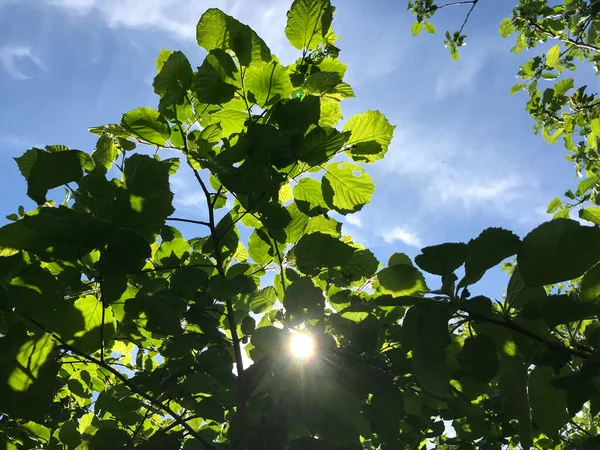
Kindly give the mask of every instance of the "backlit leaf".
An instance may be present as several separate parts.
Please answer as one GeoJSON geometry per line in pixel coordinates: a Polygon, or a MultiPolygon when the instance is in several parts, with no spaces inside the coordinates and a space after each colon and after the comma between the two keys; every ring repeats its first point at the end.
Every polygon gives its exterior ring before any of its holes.
{"type": "Polygon", "coordinates": [[[196,36],[198,45],[209,51],[216,49],[225,50],[233,50],[240,64],[247,67],[253,63],[263,62],[267,62],[271,60],[271,54],[269,49],[265,43],[251,28],[216,8],[209,8],[201,17],[197,25],[196,32],[196,36]]]}
{"type": "Polygon", "coordinates": [[[325,166],[326,173],[323,177],[322,185],[323,197],[329,206],[333,209],[342,214],[346,214],[356,212],[362,209],[365,204],[369,203],[375,187],[370,176],[359,166],[346,162],[341,163],[332,163],[325,166]]]}
{"type": "Polygon", "coordinates": [[[378,111],[366,111],[368,112],[356,114],[349,119],[344,126],[344,131],[350,131],[351,135],[347,144],[354,147],[349,152],[349,156],[356,161],[365,162],[373,162],[383,157],[387,151],[395,129],[395,125],[391,125],[385,116],[378,111]]]}
{"type": "Polygon", "coordinates": [[[382,292],[391,294],[395,296],[407,296],[426,293],[427,287],[423,275],[416,268],[405,265],[398,265],[382,269],[377,275],[381,288],[382,292]]]}
{"type": "Polygon", "coordinates": [[[295,48],[300,50],[304,49],[311,50],[315,49],[319,44],[323,43],[326,35],[329,30],[333,16],[333,9],[329,0],[294,0],[287,14],[287,21],[285,33],[289,41],[295,48]]]}
{"type": "Polygon", "coordinates": [[[168,123],[161,117],[159,112],[151,108],[143,107],[134,110],[124,114],[121,121],[121,126],[139,140],[145,141],[153,145],[161,146],[165,145],[170,136],[170,129],[168,123]]]}

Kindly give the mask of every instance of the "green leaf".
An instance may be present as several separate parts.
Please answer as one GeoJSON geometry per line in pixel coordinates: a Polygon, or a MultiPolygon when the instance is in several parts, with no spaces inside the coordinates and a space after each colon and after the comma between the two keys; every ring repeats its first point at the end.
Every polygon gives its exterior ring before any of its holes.
{"type": "Polygon", "coordinates": [[[3,381],[0,385],[0,409],[5,416],[42,422],[47,411],[52,401],[55,391],[58,387],[57,373],[59,368],[54,359],[52,354],[55,348],[55,340],[48,334],[29,335],[22,324],[17,323],[11,326],[7,334],[0,337],[0,377],[3,381]]]}
{"type": "Polygon", "coordinates": [[[434,34],[436,33],[436,29],[434,25],[432,23],[428,22],[423,22],[423,25],[424,29],[427,33],[434,34]]]}
{"type": "Polygon", "coordinates": [[[312,165],[317,165],[322,164],[338,153],[345,145],[349,137],[349,132],[341,133],[332,128],[323,128],[319,126],[312,129],[304,138],[302,142],[302,150],[298,159],[312,165]]]}
{"type": "Polygon", "coordinates": [[[524,90],[525,87],[526,86],[521,83],[518,83],[514,85],[510,88],[509,95],[513,95],[517,93],[522,90],[524,90]]]}
{"type": "Polygon", "coordinates": [[[348,278],[355,281],[364,278],[370,278],[375,274],[379,266],[379,262],[373,253],[369,250],[356,250],[350,261],[346,265],[342,266],[342,273],[348,278]]]}
{"type": "Polygon", "coordinates": [[[576,278],[582,275],[592,266],[600,260],[600,229],[596,227],[586,227],[573,220],[567,219],[555,219],[539,226],[532,231],[524,238],[517,257],[521,275],[527,286],[542,286],[576,278]]]}
{"type": "Polygon", "coordinates": [[[237,89],[235,77],[237,70],[235,63],[230,55],[221,49],[213,49],[209,53],[195,75],[193,84],[198,100],[203,103],[210,104],[219,104],[226,103],[233,99],[237,89]]]}
{"type": "Polygon", "coordinates": [[[542,286],[532,287],[526,286],[520,274],[519,266],[517,265],[514,269],[508,284],[506,294],[506,301],[511,307],[519,309],[523,308],[529,301],[541,300],[546,298],[546,292],[542,286]]]}
{"type": "Polygon", "coordinates": [[[228,138],[233,134],[238,133],[244,128],[246,120],[248,119],[247,113],[243,111],[223,109],[212,114],[201,121],[202,126],[206,126],[215,124],[220,126],[222,131],[223,137],[228,138]]]}
{"type": "Polygon", "coordinates": [[[318,122],[319,126],[324,127],[335,127],[338,122],[343,119],[341,110],[340,101],[336,99],[325,96],[320,98],[320,116],[318,122]]]}
{"type": "Polygon", "coordinates": [[[250,304],[250,308],[253,313],[258,314],[270,311],[273,307],[277,299],[277,296],[275,288],[271,286],[265,288],[258,291],[252,299],[250,304]]]}
{"type": "Polygon", "coordinates": [[[567,411],[567,399],[565,391],[555,387],[552,382],[554,378],[553,369],[548,367],[536,367],[529,375],[529,396],[532,412],[537,425],[548,436],[552,438],[558,438],[560,429],[572,419],[567,411]]]}
{"type": "Polygon", "coordinates": [[[417,21],[412,24],[411,29],[412,35],[415,36],[419,35],[423,28],[423,22],[422,22],[417,21]]]}
{"type": "Polygon", "coordinates": [[[250,316],[246,316],[242,319],[241,324],[241,330],[243,334],[247,335],[251,335],[254,331],[256,327],[256,322],[254,318],[250,316]]]}
{"type": "Polygon", "coordinates": [[[584,220],[588,221],[595,224],[595,225],[600,226],[600,207],[589,206],[579,210],[579,217],[584,220]]]}
{"type": "Polygon", "coordinates": [[[543,302],[540,307],[544,320],[551,329],[559,325],[577,321],[596,316],[600,311],[599,307],[595,303],[587,302],[581,302],[570,296],[566,295],[551,295],[543,302]]]}
{"type": "Polygon", "coordinates": [[[310,218],[305,232],[307,234],[318,232],[320,232],[324,234],[328,234],[337,238],[341,237],[341,232],[342,224],[334,219],[327,217],[323,215],[318,216],[310,218]]]}
{"type": "Polygon", "coordinates": [[[248,241],[248,254],[257,264],[264,265],[274,260],[276,255],[272,242],[265,229],[255,229],[248,241]]]}
{"type": "Polygon", "coordinates": [[[170,129],[166,120],[162,118],[159,112],[151,108],[143,107],[134,110],[124,114],[121,121],[121,126],[136,138],[157,146],[165,146],[170,136],[170,129]]]}
{"type": "Polygon", "coordinates": [[[294,316],[300,316],[304,319],[315,319],[322,318],[325,299],[321,290],[315,286],[311,279],[307,277],[303,277],[292,282],[286,289],[283,304],[287,311],[294,316]]]}
{"type": "Polygon", "coordinates": [[[427,287],[423,276],[419,270],[411,266],[405,265],[396,265],[381,270],[377,275],[380,285],[380,290],[384,293],[392,294],[396,297],[402,296],[421,295],[427,291],[427,287]]]}
{"type": "Polygon", "coordinates": [[[287,207],[287,210],[291,217],[291,221],[290,222],[285,229],[286,235],[287,237],[286,242],[294,244],[300,239],[305,232],[309,222],[309,218],[303,213],[299,209],[296,203],[294,202],[287,207]]]}
{"type": "MultiPolygon", "coordinates": [[[[449,390],[450,374],[446,362],[445,349],[450,342],[447,325],[449,317],[448,305],[440,304],[431,305],[417,305],[410,308],[403,321],[403,334],[407,346],[413,350],[411,362],[416,377],[420,385],[428,392],[438,397],[445,398],[450,398],[449,390]]],[[[409,266],[396,266],[400,268],[409,266]]]]}
{"type": "Polygon", "coordinates": [[[463,243],[448,243],[440,245],[422,248],[422,254],[415,256],[415,263],[422,269],[430,273],[438,275],[446,275],[452,273],[462,265],[466,259],[468,250],[468,246],[463,243]]]}
{"type": "Polygon", "coordinates": [[[481,279],[487,270],[498,264],[503,260],[517,253],[520,243],[520,239],[510,231],[499,228],[488,228],[482,232],[479,236],[468,243],[468,253],[465,264],[465,276],[458,285],[461,286],[466,286],[474,283],[481,279]]]}
{"type": "Polygon", "coordinates": [[[580,287],[580,297],[583,302],[592,302],[597,303],[600,299],[600,264],[597,264],[587,271],[583,277],[580,287]]]}
{"type": "Polygon", "coordinates": [[[156,63],[156,70],[159,74],[160,73],[165,64],[168,59],[174,52],[170,50],[166,49],[162,49],[157,58],[156,63]]]}
{"type": "Polygon", "coordinates": [[[101,167],[107,172],[112,166],[119,154],[119,150],[114,139],[106,134],[102,134],[98,140],[92,155],[92,159],[94,162],[96,169],[101,167]]]}
{"type": "Polygon", "coordinates": [[[499,368],[499,362],[494,341],[489,337],[485,335],[477,335],[477,336],[466,339],[462,348],[458,356],[458,361],[467,371],[470,377],[475,381],[482,383],[488,383],[497,375],[499,368]]]}
{"type": "Polygon", "coordinates": [[[190,64],[185,55],[181,51],[171,52],[165,60],[164,57],[168,55],[162,53],[157,64],[158,75],[154,78],[153,85],[155,93],[162,97],[168,94],[170,102],[181,105],[186,97],[187,92],[191,87],[193,76],[193,72],[190,64]]]}
{"type": "Polygon", "coordinates": [[[547,209],[547,213],[552,213],[562,206],[562,200],[559,198],[555,198],[549,202],[547,209]]]}
{"type": "Polygon", "coordinates": [[[293,193],[297,207],[302,212],[308,216],[315,216],[327,213],[330,209],[323,196],[321,185],[317,180],[310,178],[301,178],[293,189],[293,193]]]}
{"type": "Polygon", "coordinates": [[[270,63],[263,65],[250,66],[245,73],[245,88],[252,102],[257,104],[261,108],[275,103],[282,99],[288,99],[293,89],[290,80],[287,68],[276,61],[271,61],[270,63]]]}
{"type": "Polygon", "coordinates": [[[253,63],[266,62],[271,61],[271,54],[269,49],[265,43],[251,28],[216,8],[209,8],[201,17],[197,25],[196,32],[197,44],[208,51],[219,49],[224,51],[233,50],[238,60],[242,66],[249,66],[253,63]]]}
{"type": "Polygon", "coordinates": [[[276,354],[280,353],[285,342],[286,338],[286,333],[284,330],[270,326],[265,327],[261,327],[255,330],[252,335],[251,342],[254,347],[262,352],[276,354]]]}
{"type": "Polygon", "coordinates": [[[560,55],[560,44],[557,44],[549,49],[546,55],[546,65],[552,68],[554,68],[558,63],[558,62],[560,55]]]}
{"type": "Polygon", "coordinates": [[[507,38],[510,34],[514,33],[515,29],[511,18],[507,17],[502,20],[499,27],[499,31],[500,35],[504,38],[507,38]]]}
{"type": "Polygon", "coordinates": [[[116,330],[116,323],[113,316],[112,308],[106,307],[103,316],[102,311],[103,307],[96,297],[88,295],[77,299],[74,304],[75,308],[80,312],[83,318],[84,328],[75,334],[74,345],[83,352],[92,353],[101,348],[101,342],[108,343],[114,335],[116,330]]]}
{"type": "Polygon", "coordinates": [[[590,122],[590,126],[592,131],[596,136],[600,136],[600,118],[592,118],[590,122]]]}
{"type": "Polygon", "coordinates": [[[321,44],[325,42],[325,37],[330,28],[333,17],[333,9],[329,0],[294,0],[287,14],[287,23],[285,29],[285,33],[291,45],[300,50],[314,50],[321,44]]]}
{"type": "Polygon", "coordinates": [[[351,136],[347,143],[351,148],[349,156],[356,161],[365,162],[370,163],[382,158],[387,151],[393,135],[396,126],[390,124],[386,117],[378,111],[366,111],[368,112],[356,114],[349,119],[344,126],[344,131],[351,131],[351,136]]]}
{"type": "Polygon", "coordinates": [[[554,87],[554,96],[555,98],[563,95],[568,91],[573,88],[574,88],[574,79],[572,78],[567,78],[557,82],[554,87]]]}
{"type": "Polygon", "coordinates": [[[309,126],[319,123],[320,111],[320,103],[318,97],[309,95],[302,98],[294,98],[283,103],[278,103],[274,108],[274,116],[282,130],[300,132],[304,134],[309,126]]]}
{"type": "Polygon", "coordinates": [[[57,208],[42,208],[26,215],[23,219],[0,228],[0,256],[10,256],[22,250],[35,254],[43,258],[51,255],[57,258],[63,258],[69,260],[77,260],[81,255],[103,246],[113,231],[109,225],[95,219],[89,215],[81,214],[61,206],[57,208]]]}
{"type": "Polygon", "coordinates": [[[170,167],[166,161],[162,162],[148,156],[135,153],[126,160],[123,176],[126,188],[119,191],[113,207],[112,218],[113,222],[136,231],[145,236],[149,241],[153,242],[155,234],[159,233],[167,218],[174,210],[172,204],[173,196],[169,184],[169,175],[170,167]]]}
{"type": "Polygon", "coordinates": [[[91,170],[93,167],[90,156],[83,152],[76,150],[72,150],[57,152],[49,152],[34,148],[29,150],[20,157],[14,158],[21,172],[26,179],[28,187],[27,191],[27,195],[39,205],[45,204],[48,190],[75,181],[80,181],[83,175],[84,169],[91,170]]]}
{"type": "Polygon", "coordinates": [[[321,95],[332,92],[334,88],[342,82],[342,78],[338,72],[327,72],[321,71],[312,74],[307,78],[303,87],[304,93],[308,94],[321,95]]]}
{"type": "Polygon", "coordinates": [[[340,163],[332,163],[325,166],[326,173],[323,177],[322,185],[323,197],[329,206],[333,209],[342,214],[354,213],[361,210],[363,206],[369,203],[375,187],[370,176],[366,174],[365,170],[359,166],[346,162],[340,163]]]}
{"type": "Polygon", "coordinates": [[[324,267],[330,268],[338,266],[342,266],[350,261],[355,251],[354,248],[330,235],[319,232],[305,235],[298,241],[295,250],[296,262],[299,268],[304,272],[324,267]]]}

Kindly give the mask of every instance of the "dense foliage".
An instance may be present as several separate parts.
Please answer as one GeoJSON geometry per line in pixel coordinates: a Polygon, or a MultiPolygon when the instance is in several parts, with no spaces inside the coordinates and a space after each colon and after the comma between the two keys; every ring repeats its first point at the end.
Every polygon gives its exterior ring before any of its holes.
{"type": "Polygon", "coordinates": [[[0,443],[4,448],[93,449],[313,449],[482,448],[596,448],[594,416],[600,411],[599,362],[600,230],[563,217],[542,224],[522,239],[509,231],[491,227],[467,243],[450,243],[424,248],[414,261],[397,252],[385,264],[342,232],[342,224],[328,215],[332,211],[345,215],[361,210],[376,188],[363,166],[384,157],[395,129],[379,111],[368,111],[349,118],[341,130],[334,128],[341,119],[340,102],[354,93],[342,79],[347,66],[340,62],[331,25],[334,11],[328,0],[295,0],[288,14],[286,37],[301,52],[295,64],[283,66],[253,30],[217,9],[206,10],[197,26],[197,41],[208,54],[196,71],[182,52],[165,50],[159,55],[153,88],[160,98],[157,109],[141,108],[125,113],[120,123],[90,129],[100,138],[91,154],[61,146],[31,149],[16,160],[38,209],[26,212],[22,207],[0,231],[0,443]],[[192,172],[205,199],[206,222],[175,217],[168,179],[179,170],[192,172]],[[505,298],[494,300],[468,290],[486,271],[515,256],[505,298]],[[316,340],[313,353],[300,357],[289,351],[291,339],[301,333],[316,340]],[[183,221],[196,226],[198,237],[188,238],[172,225],[183,221]],[[47,198],[49,190],[66,185],[66,196],[60,205],[47,198]],[[427,287],[422,271],[440,277],[438,286],[427,287]]]}

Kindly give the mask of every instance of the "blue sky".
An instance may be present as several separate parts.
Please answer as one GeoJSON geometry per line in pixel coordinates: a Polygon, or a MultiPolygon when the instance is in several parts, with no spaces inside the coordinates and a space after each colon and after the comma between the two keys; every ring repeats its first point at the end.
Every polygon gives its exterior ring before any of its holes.
{"type": "MultiPolygon", "coordinates": [[[[452,62],[442,42],[445,29],[455,30],[461,24],[467,9],[448,8],[436,16],[437,35],[410,36],[411,19],[404,0],[334,1],[337,9],[333,30],[342,37],[340,59],[349,66],[346,78],[358,96],[343,103],[344,118],[368,109],[379,109],[398,127],[386,158],[366,168],[378,186],[371,204],[345,221],[345,231],[375,252],[382,262],[396,250],[415,256],[421,247],[451,241],[466,241],[490,226],[506,227],[521,236],[549,217],[545,213],[547,202],[577,184],[573,166],[564,158],[561,146],[551,146],[532,132],[532,121],[525,111],[526,94],[508,95],[520,63],[528,56],[508,53],[514,41],[502,39],[497,30],[500,20],[509,15],[513,2],[483,1],[477,6],[466,29],[469,38],[458,62],[452,62]]],[[[156,107],[157,99],[151,85],[155,72],[155,60],[162,48],[184,51],[194,66],[200,66],[204,54],[195,43],[195,23],[206,8],[216,6],[253,27],[285,64],[298,57],[283,35],[288,0],[0,0],[0,223],[22,203],[27,211],[36,205],[25,196],[26,186],[12,158],[32,147],[56,143],[91,152],[96,141],[86,128],[119,121],[122,113],[140,106],[156,107]]],[[[172,181],[178,216],[201,219],[205,207],[191,174],[180,173],[172,181]]],[[[496,268],[471,291],[499,298],[508,278],[496,268]]]]}

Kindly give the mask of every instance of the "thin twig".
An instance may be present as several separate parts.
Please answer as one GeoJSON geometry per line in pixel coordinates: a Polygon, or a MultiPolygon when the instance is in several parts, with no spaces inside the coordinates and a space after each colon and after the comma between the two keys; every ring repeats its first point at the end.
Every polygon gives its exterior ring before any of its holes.
{"type": "Polygon", "coordinates": [[[170,221],[184,222],[206,226],[208,227],[210,225],[208,222],[195,220],[190,219],[178,218],[174,217],[170,217],[166,219],[170,221]]]}
{"type": "Polygon", "coordinates": [[[469,19],[472,12],[477,4],[479,0],[472,0],[472,5],[467,14],[459,30],[459,34],[461,34],[469,19]]]}

